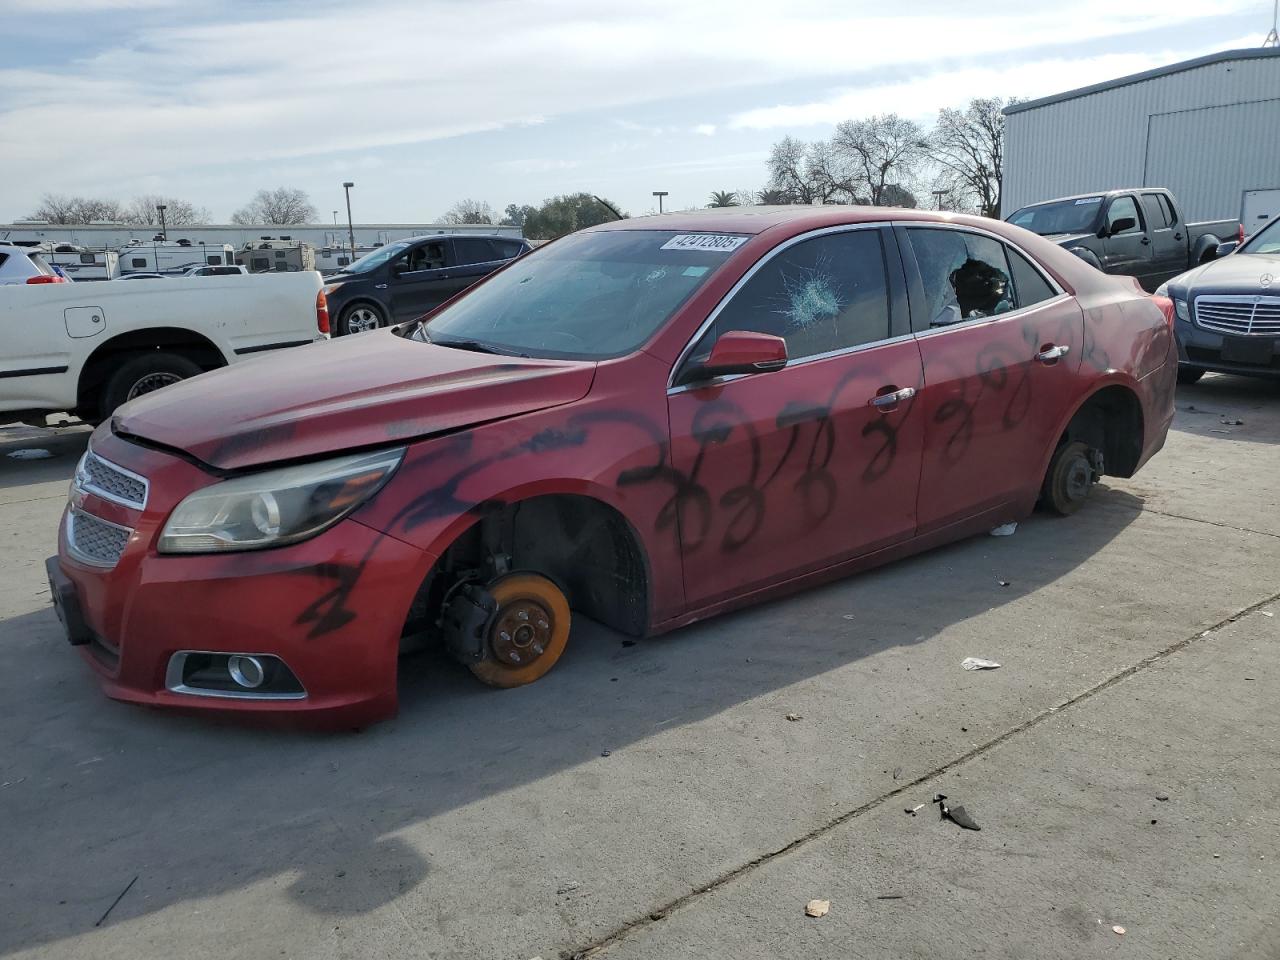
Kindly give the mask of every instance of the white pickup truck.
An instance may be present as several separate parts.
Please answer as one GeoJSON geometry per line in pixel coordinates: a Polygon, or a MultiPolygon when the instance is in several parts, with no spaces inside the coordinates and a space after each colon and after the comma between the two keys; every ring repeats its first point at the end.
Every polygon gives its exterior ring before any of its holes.
{"type": "Polygon", "coordinates": [[[144,393],[249,356],[328,338],[329,320],[320,275],[314,271],[265,275],[177,278],[149,282],[47,283],[0,286],[0,423],[20,421],[43,426],[49,413],[67,412],[94,424],[107,418],[117,406],[144,393]]]}

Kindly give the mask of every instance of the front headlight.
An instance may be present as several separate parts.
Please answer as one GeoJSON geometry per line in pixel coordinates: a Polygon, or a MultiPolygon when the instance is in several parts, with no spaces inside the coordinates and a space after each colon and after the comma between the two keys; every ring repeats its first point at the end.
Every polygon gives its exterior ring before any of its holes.
{"type": "Polygon", "coordinates": [[[161,553],[195,554],[259,549],[284,545],[313,537],[345,517],[381,489],[403,460],[405,447],[262,472],[221,482],[191,493],[173,510],[159,538],[158,549],[161,553]]]}
{"type": "Polygon", "coordinates": [[[1172,300],[1174,304],[1176,316],[1180,319],[1189,322],[1190,318],[1188,304],[1186,300],[1175,297],[1172,300]]]}
{"type": "Polygon", "coordinates": [[[331,283],[327,284],[323,287],[323,291],[326,297],[330,296],[342,287],[347,281],[341,281],[339,282],[331,283]]]}

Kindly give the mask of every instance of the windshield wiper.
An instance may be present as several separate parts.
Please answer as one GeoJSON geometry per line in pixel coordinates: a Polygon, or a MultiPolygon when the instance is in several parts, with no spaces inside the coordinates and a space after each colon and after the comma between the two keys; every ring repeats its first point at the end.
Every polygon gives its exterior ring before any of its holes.
{"type": "Polygon", "coordinates": [[[447,347],[483,353],[524,358],[529,358],[528,354],[501,348],[493,344],[469,338],[459,338],[443,339],[431,336],[424,329],[423,334],[428,342],[447,347]]]}

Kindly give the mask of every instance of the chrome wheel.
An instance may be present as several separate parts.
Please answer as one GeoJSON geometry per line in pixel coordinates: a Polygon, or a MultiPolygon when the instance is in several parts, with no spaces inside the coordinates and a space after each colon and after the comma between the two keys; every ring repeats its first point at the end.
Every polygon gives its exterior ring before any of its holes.
{"type": "Polygon", "coordinates": [[[135,382],[128,391],[125,400],[131,400],[159,389],[179,382],[184,379],[181,375],[165,372],[155,372],[142,377],[135,382]]]}
{"type": "Polygon", "coordinates": [[[377,311],[370,307],[358,306],[349,311],[346,318],[347,333],[358,333],[376,329],[381,326],[381,318],[377,311]]]}

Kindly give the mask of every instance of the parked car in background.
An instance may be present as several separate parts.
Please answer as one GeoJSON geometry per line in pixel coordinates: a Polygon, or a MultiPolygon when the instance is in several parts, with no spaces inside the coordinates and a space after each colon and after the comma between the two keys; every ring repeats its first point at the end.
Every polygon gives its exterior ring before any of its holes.
{"type": "Polygon", "coordinates": [[[338,272],[327,275],[325,289],[335,321],[335,335],[368,331],[421,316],[531,248],[527,240],[498,236],[437,236],[399,240],[382,246],[338,272]]]}
{"type": "Polygon", "coordinates": [[[529,253],[423,321],[292,352],[287,363],[243,363],[129,404],[92,435],[47,571],[63,624],[112,697],[160,707],[321,716],[359,726],[394,712],[401,636],[430,636],[486,683],[509,688],[542,678],[567,648],[573,610],[630,635],[653,634],[1023,518],[1039,500],[1058,514],[1080,509],[1099,475],[1131,476],[1162,446],[1172,418],[1176,361],[1169,304],[1091,268],[1055,245],[1000,221],[906,209],[784,207],[648,217],[596,226],[529,253]]]}
{"type": "Polygon", "coordinates": [[[245,266],[237,264],[230,265],[199,265],[188,268],[180,275],[188,277],[215,276],[241,276],[251,273],[245,266]]]}
{"type": "Polygon", "coordinates": [[[1179,382],[1194,383],[1209,370],[1253,376],[1280,377],[1280,217],[1275,218],[1242,244],[1223,244],[1223,256],[1170,280],[1156,292],[1173,300],[1176,313],[1176,331],[1179,353],[1179,382]]]}
{"type": "Polygon", "coordinates": [[[1026,206],[1007,216],[1006,221],[1046,237],[1105,273],[1134,276],[1147,291],[1155,290],[1160,284],[1193,266],[1215,258],[1218,245],[1239,235],[1240,221],[1226,220],[1186,223],[1172,192],[1161,188],[1137,188],[1067,197],[1026,206]]]}
{"type": "Polygon", "coordinates": [[[49,413],[69,412],[93,423],[105,419],[120,405],[138,396],[254,354],[312,342],[328,335],[328,318],[319,275],[313,272],[258,278],[223,278],[215,284],[201,278],[175,278],[152,284],[88,283],[9,286],[0,291],[0,422],[22,420],[41,426],[49,413]]]}
{"type": "Polygon", "coordinates": [[[114,278],[115,281],[135,280],[173,279],[176,275],[148,272],[134,272],[136,273],[122,274],[114,278]]]}
{"type": "Polygon", "coordinates": [[[28,246],[0,243],[0,285],[62,283],[68,282],[66,277],[52,268],[45,260],[41,252],[28,246]]]}

